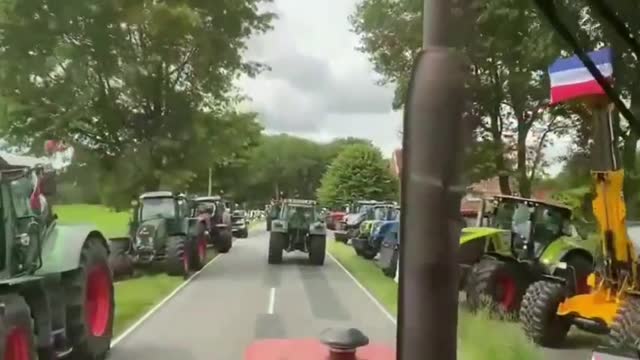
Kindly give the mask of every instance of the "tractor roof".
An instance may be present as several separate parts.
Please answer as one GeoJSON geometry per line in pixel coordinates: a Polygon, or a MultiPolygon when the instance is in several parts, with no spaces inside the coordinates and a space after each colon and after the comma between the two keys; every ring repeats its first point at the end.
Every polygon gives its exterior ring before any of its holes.
{"type": "Polygon", "coordinates": [[[148,192],[144,193],[139,197],[140,199],[155,198],[172,198],[176,195],[170,191],[155,191],[153,192],[148,192]]]}
{"type": "Polygon", "coordinates": [[[572,211],[570,207],[559,203],[538,199],[525,198],[516,196],[508,195],[495,195],[491,197],[498,200],[502,199],[507,200],[507,201],[520,202],[530,203],[544,206],[567,210],[572,211]]]}
{"type": "Polygon", "coordinates": [[[199,202],[216,201],[220,201],[222,200],[221,196],[215,195],[213,196],[208,196],[196,197],[194,200],[194,201],[199,202]]]}
{"type": "Polygon", "coordinates": [[[317,202],[313,200],[293,199],[285,199],[284,203],[290,206],[294,206],[309,207],[314,206],[318,203],[317,202]]]}

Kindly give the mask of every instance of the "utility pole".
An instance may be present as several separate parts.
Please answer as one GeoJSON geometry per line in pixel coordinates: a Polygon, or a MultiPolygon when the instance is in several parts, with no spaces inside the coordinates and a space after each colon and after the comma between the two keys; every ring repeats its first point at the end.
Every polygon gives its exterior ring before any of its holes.
{"type": "Polygon", "coordinates": [[[416,60],[406,102],[403,135],[401,202],[404,211],[401,217],[401,230],[399,296],[399,315],[397,345],[399,360],[419,360],[424,359],[457,360],[458,273],[457,256],[460,231],[460,203],[463,190],[460,179],[464,150],[462,112],[465,105],[464,75],[468,71],[461,53],[462,41],[466,35],[463,28],[471,19],[466,18],[469,0],[424,0],[423,21],[423,51],[416,60]]]}
{"type": "Polygon", "coordinates": [[[209,167],[208,172],[208,196],[211,196],[212,192],[212,169],[213,168],[209,167]]]}

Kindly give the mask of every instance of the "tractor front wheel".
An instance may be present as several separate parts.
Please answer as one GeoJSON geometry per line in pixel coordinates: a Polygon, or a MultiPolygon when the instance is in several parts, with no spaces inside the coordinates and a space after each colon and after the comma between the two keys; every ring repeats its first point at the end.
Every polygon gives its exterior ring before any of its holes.
{"type": "Polygon", "coordinates": [[[2,359],[7,360],[34,360],[37,358],[35,348],[31,312],[24,298],[16,294],[8,294],[0,297],[0,302],[4,303],[4,315],[1,320],[0,329],[0,343],[4,344],[4,352],[2,359]]]}
{"type": "Polygon", "coordinates": [[[376,256],[378,253],[378,251],[374,248],[371,246],[367,244],[361,251],[363,257],[368,260],[373,260],[376,256]]]}
{"type": "Polygon", "coordinates": [[[497,304],[499,311],[507,314],[511,314],[518,311],[524,293],[528,284],[525,275],[517,263],[489,258],[485,258],[473,266],[467,280],[466,286],[467,304],[471,310],[476,310],[484,306],[492,308],[497,304]]]}
{"type": "Polygon", "coordinates": [[[107,250],[101,239],[89,237],[85,242],[81,251],[79,268],[69,273],[64,274],[63,281],[65,292],[67,308],[67,321],[68,338],[73,349],[71,357],[80,359],[95,360],[105,359],[110,348],[113,329],[114,311],[114,294],[112,274],[109,268],[107,250]]]}
{"type": "Polygon", "coordinates": [[[282,263],[283,255],[283,251],[285,247],[285,235],[281,233],[271,232],[270,234],[268,254],[268,264],[278,264],[282,263]]]}
{"type": "Polygon", "coordinates": [[[175,236],[170,236],[167,241],[166,250],[165,266],[167,274],[171,276],[180,276],[187,277],[191,268],[191,256],[189,256],[189,248],[186,236],[179,235],[175,236]]]}
{"type": "Polygon", "coordinates": [[[321,266],[324,265],[326,249],[326,237],[321,235],[311,235],[309,241],[309,259],[312,264],[321,266]]]}
{"type": "Polygon", "coordinates": [[[632,295],[627,295],[627,297],[619,308],[612,325],[609,336],[609,342],[615,347],[624,348],[628,347],[633,348],[640,344],[640,330],[636,324],[640,324],[640,298],[632,295]]]}
{"type": "Polygon", "coordinates": [[[528,288],[524,296],[519,316],[526,335],[536,344],[545,347],[557,347],[563,342],[570,328],[571,324],[567,318],[557,315],[557,311],[559,304],[566,298],[566,285],[546,280],[542,280],[534,283],[528,288]]]}
{"type": "Polygon", "coordinates": [[[227,229],[225,229],[220,231],[219,236],[216,242],[216,248],[218,252],[223,253],[228,253],[232,247],[233,239],[233,237],[231,231],[227,229]]]}
{"type": "Polygon", "coordinates": [[[192,247],[190,252],[191,258],[191,269],[197,271],[202,269],[206,265],[207,261],[207,249],[208,237],[206,233],[204,224],[200,223],[197,228],[196,235],[192,240],[192,247]]]}

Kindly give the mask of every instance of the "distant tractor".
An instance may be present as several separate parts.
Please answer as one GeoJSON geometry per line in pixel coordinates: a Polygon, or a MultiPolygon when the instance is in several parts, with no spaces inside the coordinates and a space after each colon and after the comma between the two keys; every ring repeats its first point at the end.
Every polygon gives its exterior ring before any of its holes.
{"type": "Polygon", "coordinates": [[[94,225],[63,225],[58,223],[47,198],[55,194],[55,174],[41,166],[27,167],[9,166],[0,163],[0,214],[2,218],[0,236],[1,245],[0,258],[0,352],[5,360],[22,359],[27,360],[68,358],[94,360],[105,359],[111,345],[115,308],[112,275],[108,263],[109,247],[103,234],[94,225]]]}
{"type": "Polygon", "coordinates": [[[247,213],[243,210],[234,210],[231,215],[232,225],[232,230],[233,236],[240,238],[248,238],[248,233],[249,221],[247,218],[247,213]]]}
{"type": "Polygon", "coordinates": [[[228,203],[221,196],[207,196],[203,197],[197,197],[191,202],[199,217],[203,215],[208,219],[206,220],[209,237],[209,241],[218,252],[223,253],[228,253],[232,247],[233,243],[232,226],[232,218],[228,203]]]}
{"type": "Polygon", "coordinates": [[[324,265],[326,246],[326,231],[324,221],[320,215],[315,201],[309,200],[288,199],[283,201],[280,213],[277,219],[272,220],[269,244],[268,263],[273,264],[281,263],[283,259],[283,252],[301,251],[309,254],[309,259],[312,264],[317,265],[324,265]]]}
{"type": "Polygon", "coordinates": [[[137,201],[133,202],[133,215],[130,225],[130,237],[111,239],[111,248],[112,252],[110,262],[115,274],[119,276],[133,273],[132,265],[141,266],[156,264],[162,265],[167,274],[173,276],[187,276],[192,270],[199,270],[207,263],[207,239],[209,235],[201,218],[193,217],[189,202],[185,196],[167,191],[157,191],[142,194],[137,201]]]}

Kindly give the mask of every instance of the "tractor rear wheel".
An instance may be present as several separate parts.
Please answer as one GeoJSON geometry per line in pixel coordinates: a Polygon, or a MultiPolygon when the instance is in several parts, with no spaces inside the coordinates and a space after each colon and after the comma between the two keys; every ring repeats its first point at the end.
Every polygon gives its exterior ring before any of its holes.
{"type": "Polygon", "coordinates": [[[7,360],[33,360],[37,359],[34,338],[34,330],[32,324],[32,319],[30,309],[23,297],[16,294],[8,294],[0,297],[0,302],[4,303],[4,315],[0,321],[0,331],[1,343],[4,344],[4,352],[2,359],[7,360]]]}
{"type": "Polygon", "coordinates": [[[320,266],[324,265],[326,249],[326,237],[321,235],[311,235],[309,241],[309,259],[312,264],[320,266]]]}
{"type": "Polygon", "coordinates": [[[166,247],[165,269],[168,275],[173,276],[188,276],[191,266],[191,256],[189,256],[187,238],[188,237],[181,235],[169,236],[166,247]]]}
{"type": "Polygon", "coordinates": [[[63,283],[65,291],[68,339],[72,349],[71,358],[93,360],[100,360],[105,359],[110,348],[113,329],[114,311],[114,294],[112,274],[109,268],[107,251],[101,239],[89,237],[85,242],[81,251],[79,268],[69,273],[63,275],[63,283]]]}
{"type": "Polygon", "coordinates": [[[134,267],[133,262],[128,253],[130,248],[130,241],[122,239],[122,240],[109,241],[110,248],[109,261],[109,266],[113,273],[114,278],[118,279],[123,277],[132,276],[134,273],[134,267]]]}
{"type": "Polygon", "coordinates": [[[623,348],[627,347],[634,348],[640,343],[640,330],[636,324],[640,324],[640,298],[628,294],[622,305],[620,306],[616,315],[609,334],[609,341],[613,346],[623,348]]]}
{"type": "Polygon", "coordinates": [[[233,239],[231,231],[227,229],[225,229],[220,231],[218,240],[217,241],[217,245],[216,247],[219,253],[228,253],[232,247],[233,239]]]}
{"type": "Polygon", "coordinates": [[[282,263],[283,256],[283,252],[285,245],[285,239],[284,234],[280,233],[271,232],[270,234],[268,254],[268,264],[278,264],[282,263]]]}
{"type": "Polygon", "coordinates": [[[532,341],[538,345],[546,347],[557,347],[564,341],[571,325],[570,321],[566,318],[556,314],[558,306],[566,297],[566,285],[546,280],[542,280],[531,284],[525,293],[519,315],[520,321],[523,326],[525,333],[532,341]]]}
{"type": "Polygon", "coordinates": [[[198,223],[196,231],[196,236],[192,240],[192,245],[190,250],[191,260],[190,262],[191,266],[191,270],[197,271],[202,269],[206,265],[207,261],[207,249],[208,237],[205,231],[205,225],[202,223],[198,223]]]}
{"type": "Polygon", "coordinates": [[[511,314],[517,312],[520,306],[521,301],[528,284],[525,274],[517,263],[489,258],[484,258],[473,266],[467,280],[466,287],[467,304],[471,310],[476,310],[484,306],[488,306],[491,310],[497,310],[505,314],[511,314]]]}

